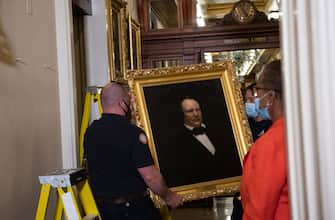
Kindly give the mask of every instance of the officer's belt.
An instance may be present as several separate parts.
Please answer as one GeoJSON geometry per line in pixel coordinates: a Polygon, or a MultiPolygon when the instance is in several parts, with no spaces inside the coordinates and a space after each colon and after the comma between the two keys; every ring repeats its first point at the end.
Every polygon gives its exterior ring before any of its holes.
{"type": "Polygon", "coordinates": [[[95,199],[97,203],[101,203],[108,204],[108,203],[113,204],[119,204],[129,202],[138,199],[143,198],[149,195],[149,193],[148,191],[144,191],[144,192],[130,194],[125,196],[119,197],[96,197],[95,199]]]}

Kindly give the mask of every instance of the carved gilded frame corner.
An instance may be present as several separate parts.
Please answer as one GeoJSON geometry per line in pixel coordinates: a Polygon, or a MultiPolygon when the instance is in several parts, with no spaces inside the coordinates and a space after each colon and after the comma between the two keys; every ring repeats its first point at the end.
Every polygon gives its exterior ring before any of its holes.
{"type": "Polygon", "coordinates": [[[124,81],[126,72],[126,62],[127,56],[125,36],[127,34],[125,29],[126,21],[125,15],[126,13],[126,7],[127,3],[122,0],[105,0],[106,8],[107,30],[108,52],[109,65],[109,69],[110,79],[116,81],[124,81]]]}
{"type": "Polygon", "coordinates": [[[129,15],[128,18],[129,41],[129,45],[130,55],[129,60],[130,58],[130,66],[131,70],[141,69],[142,68],[141,51],[141,41],[140,24],[137,22],[129,15]]]}
{"type": "MultiPolygon", "coordinates": [[[[231,131],[220,133],[227,138],[234,140],[234,146],[230,145],[229,150],[235,152],[234,163],[241,167],[243,157],[252,143],[252,138],[244,108],[244,103],[240,89],[240,84],[235,75],[235,69],[233,63],[229,62],[224,63],[204,64],[169,68],[145,70],[133,71],[128,71],[127,77],[130,89],[137,100],[133,107],[138,125],[144,129],[148,137],[149,147],[155,162],[167,180],[168,186],[174,191],[184,196],[185,201],[197,200],[203,198],[221,195],[230,195],[239,190],[241,174],[241,170],[239,170],[237,175],[227,176],[225,178],[211,179],[207,181],[192,182],[182,185],[168,184],[174,181],[174,176],[170,176],[171,180],[167,179],[163,169],[163,165],[168,167],[169,163],[174,164],[173,159],[163,164],[165,155],[161,148],[160,144],[165,143],[159,140],[159,136],[165,136],[169,130],[174,131],[173,125],[164,131],[158,127],[175,120],[178,115],[174,115],[176,107],[180,111],[180,102],[171,107],[170,96],[187,95],[179,93],[192,91],[201,99],[199,103],[203,111],[207,108],[207,112],[213,111],[218,113],[217,108],[220,113],[216,121],[218,121],[217,126],[224,124],[230,124],[231,131]],[[221,106],[213,104],[214,103],[225,103],[222,111],[221,106]],[[212,102],[205,101],[213,95],[212,102]],[[206,87],[201,87],[203,83],[206,87]],[[225,121],[220,121],[221,117],[225,121]],[[165,110],[170,108],[173,110],[165,110]]],[[[230,168],[222,167],[215,167],[219,176],[225,176],[225,172],[230,172],[230,169],[236,169],[232,163],[230,168]]],[[[188,156],[192,157],[192,151],[188,156]]],[[[206,123],[205,116],[204,117],[204,123],[206,123]]],[[[164,140],[169,140],[168,136],[164,140]]],[[[188,157],[184,157],[187,162],[188,157]]],[[[207,113],[207,119],[210,117],[207,113]]],[[[169,148],[174,146],[169,145],[169,148]]]]}

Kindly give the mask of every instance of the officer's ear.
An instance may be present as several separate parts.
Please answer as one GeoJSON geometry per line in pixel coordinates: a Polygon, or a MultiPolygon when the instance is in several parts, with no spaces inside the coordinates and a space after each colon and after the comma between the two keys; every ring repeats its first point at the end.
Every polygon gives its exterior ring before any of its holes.
{"type": "Polygon", "coordinates": [[[122,99],[121,98],[118,102],[118,105],[122,108],[124,108],[125,103],[123,102],[126,102],[122,99]]]}

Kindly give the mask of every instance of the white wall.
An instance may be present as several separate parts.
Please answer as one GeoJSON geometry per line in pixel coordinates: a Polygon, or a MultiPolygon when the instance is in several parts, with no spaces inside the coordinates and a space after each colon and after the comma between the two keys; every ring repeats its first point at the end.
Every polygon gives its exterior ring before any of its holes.
{"type": "MultiPolygon", "coordinates": [[[[110,81],[108,57],[108,51],[107,30],[106,9],[105,0],[93,0],[92,3],[92,16],[85,16],[84,23],[85,21],[85,35],[86,47],[87,69],[87,86],[102,86],[110,81]]],[[[127,0],[127,11],[132,15],[135,20],[138,20],[137,5],[136,0],[127,0]]],[[[97,118],[99,114],[97,105],[93,104],[91,118],[97,118]]]]}
{"type": "MultiPolygon", "coordinates": [[[[110,79],[109,73],[108,54],[107,32],[106,9],[105,0],[93,0],[92,3],[92,16],[85,16],[85,32],[87,64],[87,76],[88,86],[92,86],[96,85],[101,86],[106,84],[110,79]]],[[[137,5],[136,0],[127,0],[127,11],[131,14],[134,19],[138,21],[137,5]]]]}
{"type": "Polygon", "coordinates": [[[31,10],[27,10],[26,2],[21,0],[0,0],[0,28],[8,43],[11,55],[19,59],[15,64],[8,65],[0,58],[0,140],[0,160],[1,174],[0,189],[1,193],[0,206],[1,219],[15,220],[20,219],[34,219],[40,190],[38,176],[44,174],[48,171],[62,168],[61,141],[60,116],[56,39],[54,8],[54,1],[36,0],[32,1],[31,10]]]}
{"type": "Polygon", "coordinates": [[[85,16],[85,35],[86,47],[87,69],[87,85],[90,86],[98,85],[99,86],[105,85],[110,79],[108,71],[108,47],[107,40],[106,19],[105,4],[105,0],[93,0],[92,3],[92,16],[85,16]]]}

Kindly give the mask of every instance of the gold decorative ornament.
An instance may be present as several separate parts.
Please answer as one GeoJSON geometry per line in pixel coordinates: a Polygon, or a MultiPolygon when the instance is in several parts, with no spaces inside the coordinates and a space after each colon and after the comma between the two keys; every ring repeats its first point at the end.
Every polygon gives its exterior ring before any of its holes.
{"type": "Polygon", "coordinates": [[[232,16],[235,21],[241,24],[244,24],[251,23],[254,19],[257,13],[257,10],[253,3],[248,0],[241,0],[234,5],[232,11],[232,16]]]}

